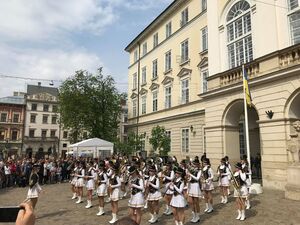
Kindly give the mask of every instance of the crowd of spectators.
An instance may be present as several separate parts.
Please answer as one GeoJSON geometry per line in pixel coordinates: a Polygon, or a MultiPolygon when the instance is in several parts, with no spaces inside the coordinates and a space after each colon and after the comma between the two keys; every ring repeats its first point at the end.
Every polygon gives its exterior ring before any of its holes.
{"type": "Polygon", "coordinates": [[[38,173],[39,177],[39,182],[41,185],[59,183],[68,181],[71,171],[71,167],[73,159],[72,158],[62,159],[49,159],[51,158],[43,159],[38,160],[34,158],[30,158],[18,159],[9,158],[5,160],[0,160],[0,188],[19,187],[27,187],[33,164],[40,164],[40,169],[38,173]]]}

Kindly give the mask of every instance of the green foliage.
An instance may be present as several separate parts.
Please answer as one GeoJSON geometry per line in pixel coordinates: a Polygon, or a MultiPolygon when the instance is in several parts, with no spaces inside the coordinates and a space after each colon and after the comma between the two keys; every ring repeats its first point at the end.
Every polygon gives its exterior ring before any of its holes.
{"type": "Polygon", "coordinates": [[[118,93],[117,88],[116,90],[114,79],[110,76],[104,77],[101,72],[103,70],[99,68],[98,73],[94,75],[86,71],[76,71],[75,75],[67,79],[59,88],[59,94],[61,121],[65,129],[71,129],[70,140],[73,143],[83,139],[83,132],[87,131],[89,137],[95,137],[111,141],[115,141],[117,136],[118,127],[121,110],[121,100],[123,95],[118,93]]]}
{"type": "Polygon", "coordinates": [[[142,135],[137,135],[133,132],[130,132],[128,135],[127,141],[123,142],[123,143],[118,140],[115,143],[115,149],[117,153],[120,153],[124,155],[132,155],[141,149],[141,143],[142,135]]]}
{"type": "Polygon", "coordinates": [[[150,155],[157,153],[161,156],[167,156],[171,149],[170,148],[170,138],[167,136],[165,128],[160,126],[157,126],[153,128],[151,132],[151,137],[149,140],[149,142],[152,146],[152,153],[151,151],[150,155]]]}

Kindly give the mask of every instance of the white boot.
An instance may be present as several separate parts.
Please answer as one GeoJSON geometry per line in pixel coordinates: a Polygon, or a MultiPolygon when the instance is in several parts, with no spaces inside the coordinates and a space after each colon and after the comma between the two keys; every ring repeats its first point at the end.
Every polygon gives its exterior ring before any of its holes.
{"type": "Polygon", "coordinates": [[[99,207],[99,212],[95,215],[100,216],[101,216],[105,214],[104,211],[104,207],[99,207]]]}
{"type": "Polygon", "coordinates": [[[183,222],[181,221],[179,221],[178,225],[183,225],[183,222]]]}
{"type": "Polygon", "coordinates": [[[123,197],[124,199],[127,195],[127,191],[125,191],[123,197]]]}
{"type": "Polygon", "coordinates": [[[201,220],[200,219],[199,213],[195,213],[195,217],[193,223],[197,223],[201,220]]]}
{"type": "Polygon", "coordinates": [[[82,197],[80,196],[78,196],[78,201],[77,199],[76,204],[82,203],[82,197]]]}
{"type": "Polygon", "coordinates": [[[148,201],[146,201],[144,207],[146,210],[148,207],[148,201]]]}
{"type": "Polygon", "coordinates": [[[150,223],[152,222],[154,218],[154,214],[152,214],[150,213],[151,218],[147,221],[150,223]]]}
{"type": "Polygon", "coordinates": [[[168,210],[166,214],[167,215],[172,215],[173,214],[172,210],[170,206],[168,206],[168,210]]]}
{"type": "Polygon", "coordinates": [[[224,204],[228,203],[228,197],[226,195],[224,198],[224,203],[223,201],[224,204]]]}
{"type": "Polygon", "coordinates": [[[179,225],[179,223],[176,219],[175,221],[175,225],[179,225]]]}
{"type": "Polygon", "coordinates": [[[192,220],[191,218],[190,222],[194,222],[195,220],[195,213],[196,212],[192,211],[192,220]]]}
{"type": "Polygon", "coordinates": [[[77,198],[77,194],[75,193],[73,193],[73,197],[71,198],[72,200],[77,198]]]}
{"type": "Polygon", "coordinates": [[[116,222],[117,220],[118,222],[117,215],[113,213],[112,214],[112,220],[109,221],[110,224],[112,224],[116,222]]]}
{"type": "Polygon", "coordinates": [[[251,208],[250,201],[251,200],[247,199],[245,205],[246,203],[246,209],[250,209],[251,208]]]}
{"type": "Polygon", "coordinates": [[[238,216],[236,218],[238,221],[241,217],[241,210],[237,210],[238,212],[238,216]]]}
{"type": "Polygon", "coordinates": [[[209,205],[210,204],[206,203],[206,207],[204,211],[205,212],[207,212],[209,209],[209,205]]]}
{"type": "Polygon", "coordinates": [[[151,223],[155,223],[158,222],[158,215],[155,213],[154,212],[153,219],[151,222],[151,223]]]}
{"type": "Polygon", "coordinates": [[[221,196],[221,203],[224,203],[224,198],[225,197],[221,196]]]}
{"type": "Polygon", "coordinates": [[[92,201],[91,200],[87,200],[87,205],[84,207],[87,209],[92,207],[92,201]]]}
{"type": "Polygon", "coordinates": [[[209,208],[207,212],[207,213],[211,213],[213,210],[213,208],[211,204],[209,202],[208,206],[209,208]]]}
{"type": "Polygon", "coordinates": [[[169,207],[170,206],[166,205],[166,209],[163,214],[167,215],[169,211],[169,207]]]}
{"type": "Polygon", "coordinates": [[[228,195],[229,197],[231,193],[230,191],[230,188],[227,189],[228,195]]]}
{"type": "Polygon", "coordinates": [[[240,220],[243,221],[244,221],[246,217],[245,216],[245,210],[241,210],[241,215],[240,220]]]}

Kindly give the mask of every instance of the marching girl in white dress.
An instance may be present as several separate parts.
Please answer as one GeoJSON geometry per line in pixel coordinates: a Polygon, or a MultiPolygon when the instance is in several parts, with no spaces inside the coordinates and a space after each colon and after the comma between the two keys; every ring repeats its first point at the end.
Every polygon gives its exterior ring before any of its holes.
{"type": "Polygon", "coordinates": [[[33,208],[34,209],[37,203],[39,195],[42,190],[38,182],[39,178],[38,174],[37,174],[40,168],[40,165],[36,164],[34,164],[32,170],[29,180],[29,189],[27,195],[27,199],[30,199],[30,202],[33,208]]]}
{"type": "Polygon", "coordinates": [[[228,201],[228,191],[230,184],[230,171],[226,164],[226,162],[225,158],[223,158],[221,159],[221,163],[219,166],[217,170],[217,173],[219,177],[219,183],[221,198],[221,203],[226,204],[228,201]]]}
{"type": "Polygon", "coordinates": [[[200,221],[200,206],[199,201],[200,203],[200,198],[202,195],[200,187],[200,182],[201,172],[199,168],[200,164],[199,159],[195,159],[192,163],[193,167],[193,171],[187,171],[187,175],[189,178],[189,184],[188,191],[189,201],[192,207],[192,217],[191,221],[192,223],[196,223],[200,221]]]}
{"type": "Polygon", "coordinates": [[[170,188],[173,192],[173,195],[170,204],[173,208],[173,213],[175,221],[175,225],[183,225],[185,218],[184,210],[186,205],[186,201],[183,194],[184,184],[184,182],[182,178],[182,175],[184,172],[182,168],[177,168],[175,175],[175,181],[170,184],[170,188]]]}
{"type": "Polygon", "coordinates": [[[237,207],[238,215],[236,218],[237,220],[241,220],[241,221],[245,220],[245,205],[246,199],[248,196],[248,190],[246,182],[246,174],[242,169],[242,164],[240,163],[235,164],[236,170],[234,174],[234,179],[237,183],[238,184],[234,185],[235,189],[234,192],[234,196],[236,199],[236,203],[237,207]]]}
{"type": "MultiPolygon", "coordinates": [[[[225,164],[229,170],[230,171],[233,171],[232,170],[231,165],[229,161],[229,157],[227,156],[224,157],[225,161],[225,164]]],[[[228,190],[228,197],[231,193],[230,192],[230,185],[227,190],[228,190]]],[[[231,172],[230,173],[230,175],[228,176],[229,182],[231,179],[231,172]]]]}
{"type": "MultiPolygon", "coordinates": [[[[112,161],[109,161],[108,165],[107,163],[107,169],[106,174],[108,178],[107,184],[107,188],[109,185],[109,180],[111,177],[113,173],[112,168],[114,165],[112,161]]],[[[107,190],[108,194],[108,197],[106,201],[104,202],[109,203],[111,200],[110,195],[111,195],[110,191],[109,193],[110,189],[107,190]]]]}
{"type": "Polygon", "coordinates": [[[156,168],[154,165],[149,168],[149,174],[150,176],[148,181],[146,184],[146,188],[148,191],[148,195],[147,199],[151,217],[151,219],[147,221],[151,223],[155,223],[158,221],[159,205],[159,201],[162,197],[160,190],[160,182],[157,176],[156,175],[156,168]]]}
{"type": "Polygon", "coordinates": [[[252,173],[250,169],[249,168],[249,164],[247,158],[247,157],[248,156],[244,155],[242,160],[241,162],[242,166],[242,170],[246,173],[246,183],[248,190],[248,195],[246,199],[246,209],[250,209],[251,208],[250,201],[250,190],[249,192],[252,182],[252,173]]]}
{"type": "Polygon", "coordinates": [[[163,180],[163,184],[165,184],[165,192],[164,197],[166,204],[166,209],[164,212],[165,215],[170,215],[172,214],[172,210],[170,206],[170,203],[173,195],[173,191],[169,188],[169,186],[173,180],[175,176],[174,172],[172,169],[172,164],[169,162],[167,162],[166,165],[166,171],[162,173],[163,180]]]}
{"type": "Polygon", "coordinates": [[[85,177],[85,178],[87,181],[86,185],[87,191],[87,205],[84,207],[87,208],[87,209],[92,207],[92,198],[93,192],[95,188],[95,181],[97,176],[95,168],[93,166],[93,162],[89,162],[88,164],[87,173],[85,177]]]}
{"type": "Polygon", "coordinates": [[[76,204],[82,203],[83,190],[84,184],[85,171],[85,167],[84,162],[80,162],[79,165],[78,171],[77,175],[76,175],[78,179],[77,180],[75,185],[77,189],[77,193],[78,199],[76,202],[76,204]]]}
{"type": "Polygon", "coordinates": [[[135,221],[138,224],[142,223],[141,222],[142,212],[141,208],[144,207],[144,182],[142,178],[140,178],[140,176],[135,166],[131,166],[129,169],[130,177],[129,183],[129,187],[131,190],[131,197],[129,201],[128,206],[130,207],[129,212],[131,219],[135,221]]]}
{"type": "Polygon", "coordinates": [[[76,199],[77,197],[77,191],[76,184],[78,177],[76,176],[78,173],[79,166],[79,162],[76,162],[75,164],[75,168],[74,168],[72,173],[71,176],[73,177],[71,181],[71,188],[73,195],[72,199],[76,199]]]}
{"type": "Polygon", "coordinates": [[[203,164],[204,166],[202,171],[204,180],[202,183],[202,189],[204,192],[204,196],[206,204],[206,208],[204,211],[204,212],[211,213],[213,210],[212,204],[213,204],[212,190],[214,190],[213,179],[213,175],[214,177],[213,171],[210,165],[210,162],[208,158],[204,158],[206,159],[203,159],[203,164]]]}
{"type": "Polygon", "coordinates": [[[105,214],[104,209],[104,197],[107,196],[107,184],[108,180],[107,176],[105,172],[105,164],[103,161],[99,163],[98,181],[98,185],[99,185],[97,189],[97,193],[99,201],[99,211],[97,214],[97,216],[100,216],[105,214]]]}
{"type": "Polygon", "coordinates": [[[120,198],[120,192],[121,182],[119,177],[117,174],[117,170],[119,169],[119,165],[115,165],[111,167],[111,175],[109,181],[109,185],[108,187],[110,195],[112,211],[112,220],[109,221],[110,225],[111,224],[115,223],[118,219],[117,217],[118,209],[118,202],[120,198]]]}

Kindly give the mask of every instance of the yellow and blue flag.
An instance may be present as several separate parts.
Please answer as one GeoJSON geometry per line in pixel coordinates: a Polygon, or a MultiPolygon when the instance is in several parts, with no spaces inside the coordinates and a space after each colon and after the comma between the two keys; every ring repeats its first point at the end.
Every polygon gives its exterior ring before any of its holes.
{"type": "Polygon", "coordinates": [[[248,106],[251,107],[252,103],[252,99],[248,83],[248,79],[247,72],[243,64],[242,68],[243,72],[243,84],[245,95],[246,101],[248,106]]]}

